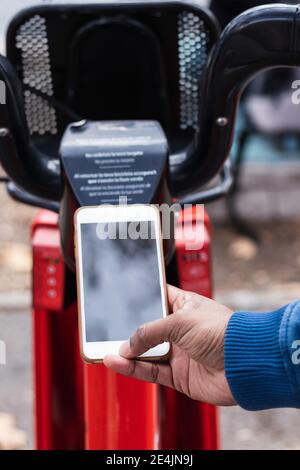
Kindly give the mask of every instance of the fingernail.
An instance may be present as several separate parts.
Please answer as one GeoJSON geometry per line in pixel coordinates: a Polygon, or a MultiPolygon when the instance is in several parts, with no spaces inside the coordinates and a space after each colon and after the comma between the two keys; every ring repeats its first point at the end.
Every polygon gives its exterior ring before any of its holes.
{"type": "Polygon", "coordinates": [[[131,353],[129,341],[125,341],[121,346],[119,350],[119,354],[124,357],[127,357],[131,355],[131,353]]]}

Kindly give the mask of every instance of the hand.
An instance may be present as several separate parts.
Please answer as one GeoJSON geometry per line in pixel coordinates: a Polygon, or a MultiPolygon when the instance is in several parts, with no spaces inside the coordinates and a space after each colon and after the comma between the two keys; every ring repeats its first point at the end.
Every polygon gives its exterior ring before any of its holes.
{"type": "Polygon", "coordinates": [[[116,372],[139,379],[171,387],[195,400],[222,406],[234,405],[235,403],[224,373],[224,338],[227,325],[232,313],[229,309],[211,300],[196,294],[184,291],[174,287],[168,286],[169,309],[173,313],[166,318],[143,325],[134,333],[130,340],[122,345],[120,351],[120,356],[106,356],[103,362],[106,366],[116,372]],[[165,341],[171,342],[172,346],[170,357],[167,363],[144,362],[135,358],[165,341]]]}

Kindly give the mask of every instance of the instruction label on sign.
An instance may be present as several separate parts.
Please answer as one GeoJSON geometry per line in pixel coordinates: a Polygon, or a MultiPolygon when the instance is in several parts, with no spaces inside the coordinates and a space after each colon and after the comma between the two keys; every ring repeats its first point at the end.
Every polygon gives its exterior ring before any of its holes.
{"type": "Polygon", "coordinates": [[[69,126],[63,138],[61,149],[61,156],[64,169],[80,205],[118,204],[120,197],[127,197],[128,204],[139,203],[151,203],[162,178],[167,164],[168,152],[166,137],[159,123],[152,121],[93,122],[83,121],[69,126]]]}

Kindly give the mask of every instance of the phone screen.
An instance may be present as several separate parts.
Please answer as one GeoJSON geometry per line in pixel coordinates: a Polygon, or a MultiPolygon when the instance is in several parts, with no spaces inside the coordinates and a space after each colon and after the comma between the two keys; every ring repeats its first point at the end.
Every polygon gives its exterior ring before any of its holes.
{"type": "MultiPolygon", "coordinates": [[[[121,341],[127,339],[138,327],[145,323],[159,319],[163,317],[163,300],[161,287],[158,250],[156,237],[132,239],[128,236],[128,222],[114,223],[115,228],[115,236],[110,236],[104,239],[103,233],[107,233],[108,224],[88,223],[81,224],[81,233],[83,289],[83,298],[85,318],[86,342],[121,341]]],[[[150,234],[154,232],[154,222],[147,222],[150,234]]]]}

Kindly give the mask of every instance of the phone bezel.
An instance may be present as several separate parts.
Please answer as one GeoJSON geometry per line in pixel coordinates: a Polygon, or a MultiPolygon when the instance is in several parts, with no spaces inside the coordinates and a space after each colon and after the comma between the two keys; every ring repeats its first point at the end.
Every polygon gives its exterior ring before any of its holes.
{"type": "MultiPolygon", "coordinates": [[[[78,302],[78,306],[80,333],[80,343],[81,355],[84,361],[94,363],[101,363],[106,355],[117,355],[120,347],[128,338],[121,341],[90,342],[86,341],[86,331],[85,322],[83,272],[81,235],[81,224],[91,223],[128,222],[147,221],[154,222],[156,243],[158,260],[162,303],[162,318],[166,317],[169,313],[168,308],[165,269],[161,231],[160,213],[156,206],[150,205],[137,205],[125,206],[120,205],[112,206],[105,205],[98,207],[96,206],[79,208],[75,213],[74,217],[75,231],[75,248],[78,302]]],[[[170,350],[170,344],[166,342],[151,349],[138,358],[145,360],[162,360],[167,358],[170,350]]]]}

